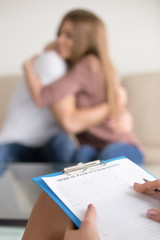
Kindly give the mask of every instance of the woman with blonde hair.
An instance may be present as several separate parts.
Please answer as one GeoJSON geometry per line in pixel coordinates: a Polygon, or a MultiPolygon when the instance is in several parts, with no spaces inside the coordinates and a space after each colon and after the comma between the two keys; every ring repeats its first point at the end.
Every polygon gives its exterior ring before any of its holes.
{"type": "Polygon", "coordinates": [[[65,15],[59,27],[56,41],[53,46],[57,53],[68,63],[68,73],[57,81],[44,87],[36,75],[32,67],[35,57],[25,62],[24,68],[30,89],[34,100],[37,105],[41,107],[50,106],[60,125],[67,133],[71,133],[76,135],[81,145],[80,150],[76,152],[75,157],[76,161],[85,161],[85,151],[89,149],[93,154],[91,159],[106,159],[116,157],[123,155],[138,163],[143,163],[143,154],[140,145],[132,132],[132,118],[126,107],[127,98],[125,91],[117,80],[116,72],[110,59],[107,43],[105,27],[101,19],[91,12],[84,10],[74,10],[65,15]]]}

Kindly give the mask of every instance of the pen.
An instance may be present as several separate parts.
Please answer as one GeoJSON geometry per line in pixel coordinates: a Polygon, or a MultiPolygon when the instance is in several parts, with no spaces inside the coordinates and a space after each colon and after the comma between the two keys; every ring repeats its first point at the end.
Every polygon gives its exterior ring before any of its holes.
{"type": "MultiPolygon", "coordinates": [[[[157,189],[153,190],[157,193],[160,193],[160,190],[157,189]]],[[[149,182],[149,180],[148,180],[144,178],[143,177],[144,182],[149,182]]]]}

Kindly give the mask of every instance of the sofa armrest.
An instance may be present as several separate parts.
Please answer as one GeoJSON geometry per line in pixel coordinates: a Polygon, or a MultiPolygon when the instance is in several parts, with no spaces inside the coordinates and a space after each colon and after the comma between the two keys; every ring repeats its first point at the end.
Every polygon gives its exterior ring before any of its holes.
{"type": "Polygon", "coordinates": [[[20,76],[16,75],[11,75],[7,76],[0,76],[0,129],[5,118],[5,116],[7,112],[8,106],[10,101],[15,87],[17,83],[20,78],[20,76]]]}
{"type": "Polygon", "coordinates": [[[144,147],[145,148],[147,161],[153,161],[160,162],[160,109],[160,96],[159,92],[160,86],[160,73],[150,73],[146,74],[140,74],[122,77],[122,84],[126,89],[128,93],[128,107],[133,115],[134,123],[134,130],[144,147]]]}

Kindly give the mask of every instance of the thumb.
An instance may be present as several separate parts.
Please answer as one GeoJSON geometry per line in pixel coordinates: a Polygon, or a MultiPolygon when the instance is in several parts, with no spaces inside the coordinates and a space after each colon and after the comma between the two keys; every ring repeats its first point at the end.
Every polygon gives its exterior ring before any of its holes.
{"type": "Polygon", "coordinates": [[[147,217],[155,221],[156,221],[160,222],[160,209],[149,209],[147,212],[147,217]]]}
{"type": "Polygon", "coordinates": [[[83,221],[87,221],[85,220],[90,221],[95,221],[96,217],[96,210],[93,204],[89,204],[87,210],[83,221]]]}
{"type": "Polygon", "coordinates": [[[92,239],[96,240],[100,240],[99,234],[97,228],[96,223],[95,219],[96,221],[96,208],[91,204],[89,204],[83,221],[82,222],[80,230],[83,235],[82,234],[83,238],[81,239],[86,239],[90,240],[92,239]]]}
{"type": "Polygon", "coordinates": [[[74,236],[78,230],[75,230],[76,226],[74,225],[72,221],[70,221],[66,229],[65,230],[64,236],[63,240],[68,240],[72,239],[73,236],[73,239],[76,239],[74,236]]]}

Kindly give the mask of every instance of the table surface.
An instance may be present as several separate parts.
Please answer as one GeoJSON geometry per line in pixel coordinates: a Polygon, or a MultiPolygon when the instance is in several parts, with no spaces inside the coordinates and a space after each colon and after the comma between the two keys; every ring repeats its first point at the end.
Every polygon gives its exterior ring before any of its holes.
{"type": "Polygon", "coordinates": [[[21,240],[23,234],[25,229],[25,227],[4,227],[0,226],[0,239],[7,240],[21,240]]]}
{"type": "Polygon", "coordinates": [[[147,163],[149,164],[144,164],[142,167],[147,171],[157,178],[159,178],[160,180],[160,163],[158,164],[151,164],[147,163]]]}

